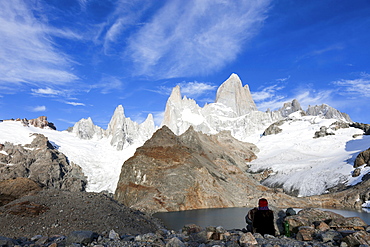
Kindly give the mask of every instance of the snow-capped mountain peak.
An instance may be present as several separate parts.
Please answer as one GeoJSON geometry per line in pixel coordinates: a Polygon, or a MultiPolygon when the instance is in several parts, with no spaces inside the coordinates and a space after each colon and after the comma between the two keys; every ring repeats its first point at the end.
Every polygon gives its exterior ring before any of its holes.
{"type": "Polygon", "coordinates": [[[233,73],[218,89],[217,92],[215,103],[220,103],[231,108],[236,114],[235,118],[236,117],[242,116],[251,112],[252,111],[257,111],[257,108],[250,92],[248,84],[243,87],[239,76],[233,73]]]}

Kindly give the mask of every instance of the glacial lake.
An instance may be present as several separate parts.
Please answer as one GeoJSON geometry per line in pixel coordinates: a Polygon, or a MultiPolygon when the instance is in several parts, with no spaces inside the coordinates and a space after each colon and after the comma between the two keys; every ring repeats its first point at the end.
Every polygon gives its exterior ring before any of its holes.
{"type": "MultiPolygon", "coordinates": [[[[204,209],[184,211],[174,212],[158,213],[154,214],[154,217],[160,218],[167,228],[178,231],[186,224],[195,224],[202,227],[213,226],[222,226],[226,229],[243,229],[246,225],[245,220],[245,216],[250,209],[251,208],[221,208],[217,209],[204,209]]],[[[331,209],[320,209],[326,211],[331,211],[342,215],[346,217],[359,217],[363,219],[370,226],[370,213],[369,209],[364,209],[361,211],[354,211],[331,209]]],[[[298,212],[299,208],[295,210],[298,212]]]]}

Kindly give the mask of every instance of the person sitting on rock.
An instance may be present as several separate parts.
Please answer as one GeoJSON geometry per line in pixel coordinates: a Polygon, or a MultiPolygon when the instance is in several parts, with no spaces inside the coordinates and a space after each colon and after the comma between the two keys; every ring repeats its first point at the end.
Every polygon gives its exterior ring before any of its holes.
{"type": "Polygon", "coordinates": [[[260,198],[258,204],[258,210],[254,213],[253,222],[253,232],[256,233],[260,233],[261,235],[268,234],[274,236],[275,236],[274,217],[273,211],[268,208],[268,201],[264,198],[260,198]]]}

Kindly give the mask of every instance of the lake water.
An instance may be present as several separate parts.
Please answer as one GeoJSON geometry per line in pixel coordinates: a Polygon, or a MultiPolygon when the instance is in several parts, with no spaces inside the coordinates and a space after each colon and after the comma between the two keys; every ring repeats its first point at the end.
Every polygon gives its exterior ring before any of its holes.
{"type": "MultiPolygon", "coordinates": [[[[206,209],[183,211],[175,212],[157,213],[153,215],[162,220],[166,227],[170,229],[178,231],[186,224],[195,224],[202,227],[213,226],[222,226],[226,229],[243,229],[246,225],[245,220],[245,216],[250,209],[251,208],[222,208],[218,209],[206,209]]],[[[359,217],[363,219],[370,226],[370,211],[366,211],[364,210],[359,212],[357,211],[340,210],[332,209],[321,209],[327,211],[332,211],[336,213],[340,214],[346,217],[359,217]]]]}

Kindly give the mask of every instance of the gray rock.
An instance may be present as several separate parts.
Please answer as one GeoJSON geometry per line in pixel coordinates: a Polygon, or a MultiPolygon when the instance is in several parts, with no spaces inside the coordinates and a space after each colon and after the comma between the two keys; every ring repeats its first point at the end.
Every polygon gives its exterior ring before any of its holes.
{"type": "Polygon", "coordinates": [[[185,243],[182,242],[179,238],[175,237],[172,238],[166,243],[166,247],[184,247],[186,246],[185,243]]]}
{"type": "Polygon", "coordinates": [[[321,116],[327,119],[336,119],[349,122],[353,122],[347,113],[343,113],[332,107],[326,104],[321,104],[323,105],[309,106],[306,112],[307,115],[314,116],[321,116]]]}
{"type": "Polygon", "coordinates": [[[296,215],[296,211],[292,208],[288,208],[285,213],[286,213],[286,216],[289,216],[296,215]]]}
{"type": "Polygon", "coordinates": [[[319,239],[325,243],[328,242],[336,242],[340,241],[343,237],[342,234],[334,230],[330,230],[328,231],[319,233],[318,235],[319,239]]]}
{"type": "Polygon", "coordinates": [[[316,131],[314,135],[314,138],[318,138],[323,137],[330,135],[335,135],[334,133],[330,132],[328,132],[328,128],[325,126],[321,126],[319,131],[316,131]]]}
{"type": "Polygon", "coordinates": [[[0,237],[0,246],[5,247],[12,247],[19,244],[15,239],[5,237],[1,236],[0,237]]]}
{"type": "Polygon", "coordinates": [[[244,232],[241,236],[239,241],[241,246],[246,246],[259,244],[258,243],[256,239],[255,236],[251,235],[253,234],[249,232],[245,233],[244,232]]]}
{"type": "Polygon", "coordinates": [[[110,229],[109,235],[109,239],[114,240],[119,240],[120,238],[119,234],[117,233],[112,229],[111,231],[110,229]]]}
{"type": "Polygon", "coordinates": [[[283,117],[287,117],[292,113],[298,111],[302,111],[302,109],[299,102],[295,99],[291,102],[284,103],[283,107],[278,110],[281,114],[283,117]]]}
{"type": "Polygon", "coordinates": [[[286,121],[282,120],[281,120],[272,124],[264,131],[263,135],[265,136],[270,135],[277,134],[282,132],[282,129],[278,127],[280,126],[286,121]]]}
{"type": "Polygon", "coordinates": [[[358,123],[359,122],[354,122],[350,124],[350,127],[352,127],[360,129],[364,131],[364,135],[370,135],[370,124],[358,123]]]}
{"type": "Polygon", "coordinates": [[[74,191],[84,191],[87,183],[87,180],[79,166],[73,163],[70,163],[65,155],[57,150],[48,140],[48,138],[41,134],[33,134],[34,138],[32,142],[23,146],[6,142],[3,147],[3,149],[8,155],[0,154],[0,163],[7,164],[13,164],[11,165],[0,166],[0,180],[12,179],[18,177],[24,177],[32,180],[45,188],[53,188],[74,191]]]}
{"type": "Polygon", "coordinates": [[[68,244],[72,244],[74,243],[86,245],[91,243],[92,242],[96,239],[97,239],[98,235],[92,231],[84,230],[80,231],[75,231],[71,232],[67,239],[66,243],[68,244]]]}

